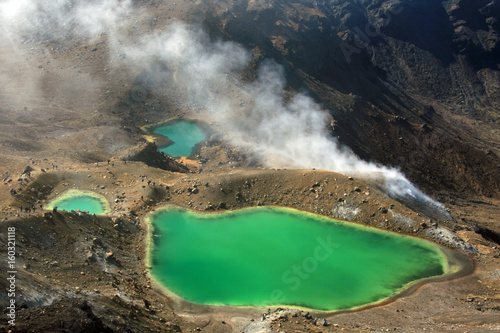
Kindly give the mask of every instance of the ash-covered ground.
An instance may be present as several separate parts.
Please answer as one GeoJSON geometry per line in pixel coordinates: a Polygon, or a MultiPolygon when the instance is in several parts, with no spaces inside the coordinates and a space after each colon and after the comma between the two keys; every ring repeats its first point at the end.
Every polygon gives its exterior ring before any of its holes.
{"type": "MultiPolygon", "coordinates": [[[[38,2],[27,1],[0,1],[0,60],[0,197],[1,241],[7,266],[8,227],[16,227],[16,326],[9,326],[6,310],[0,326],[4,332],[246,332],[421,331],[425,330],[481,332],[498,330],[500,306],[498,128],[498,66],[495,62],[498,7],[494,2],[453,1],[440,7],[434,4],[386,1],[363,9],[351,3],[317,2],[215,1],[168,1],[38,2]],[[282,205],[430,239],[451,248],[474,261],[474,272],[449,281],[428,283],[388,304],[360,311],[330,314],[284,309],[247,309],[193,305],[167,296],[150,278],[145,258],[149,230],[143,219],[146,213],[167,203],[204,211],[232,209],[254,205],[282,205]],[[199,119],[211,132],[190,160],[176,160],[158,153],[155,145],[148,142],[141,127],[177,117],[199,119]],[[68,189],[90,190],[106,196],[113,208],[108,216],[94,216],[79,212],[43,211],[41,205],[68,189]],[[418,20],[430,11],[437,26],[450,32],[436,35],[418,20]],[[353,41],[367,25],[380,29],[361,44],[353,41]],[[346,59],[344,42],[360,51],[346,59]]],[[[1,279],[0,305],[7,308],[9,280],[1,279]]]]}

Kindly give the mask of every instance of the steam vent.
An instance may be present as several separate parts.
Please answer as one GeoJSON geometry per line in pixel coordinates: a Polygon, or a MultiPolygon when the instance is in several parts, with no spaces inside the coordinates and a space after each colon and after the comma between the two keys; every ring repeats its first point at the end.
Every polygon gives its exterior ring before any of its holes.
{"type": "Polygon", "coordinates": [[[500,93],[500,6],[495,0],[244,1],[0,0],[0,239],[5,279],[0,279],[0,332],[189,332],[238,333],[305,332],[497,332],[500,326],[500,93]]]}

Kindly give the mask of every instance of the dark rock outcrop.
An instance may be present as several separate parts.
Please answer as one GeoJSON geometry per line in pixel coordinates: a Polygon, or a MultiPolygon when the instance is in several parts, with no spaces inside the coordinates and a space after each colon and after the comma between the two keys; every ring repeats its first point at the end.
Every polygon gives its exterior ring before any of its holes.
{"type": "Polygon", "coordinates": [[[187,167],[179,163],[173,158],[162,153],[158,151],[156,144],[151,142],[143,141],[137,146],[125,152],[121,158],[122,160],[127,161],[138,161],[146,163],[147,165],[165,170],[176,172],[187,172],[189,171],[187,167]]]}
{"type": "Polygon", "coordinates": [[[499,7],[497,2],[489,0],[454,0],[446,2],[437,1],[385,0],[343,1],[325,0],[321,1],[230,1],[227,10],[211,10],[206,13],[205,24],[212,35],[236,41],[254,50],[256,68],[261,59],[272,58],[284,65],[290,90],[308,89],[309,93],[329,111],[335,120],[335,127],[331,133],[364,159],[399,167],[414,182],[431,192],[450,191],[500,197],[500,137],[497,124],[500,101],[499,7]]]}
{"type": "Polygon", "coordinates": [[[85,301],[77,299],[66,298],[56,301],[49,305],[41,307],[28,308],[18,309],[17,314],[16,325],[8,328],[4,328],[6,332],[62,332],[73,332],[77,333],[92,332],[113,333],[115,331],[104,324],[101,319],[94,314],[91,306],[85,301]]]}

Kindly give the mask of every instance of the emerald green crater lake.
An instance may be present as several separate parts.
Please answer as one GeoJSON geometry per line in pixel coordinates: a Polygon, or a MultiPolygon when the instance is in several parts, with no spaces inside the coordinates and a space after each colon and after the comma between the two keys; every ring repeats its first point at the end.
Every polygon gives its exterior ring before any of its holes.
{"type": "Polygon", "coordinates": [[[168,207],[149,214],[147,218],[153,225],[153,234],[149,257],[152,276],[169,291],[190,302],[209,305],[254,306],[293,306],[324,311],[350,309],[382,301],[397,294],[414,281],[445,274],[447,269],[446,257],[436,244],[425,240],[349,223],[291,209],[274,207],[256,207],[221,213],[199,213],[172,207],[168,207]]]}
{"type": "Polygon", "coordinates": [[[160,151],[173,157],[179,157],[183,156],[187,157],[192,155],[195,145],[205,140],[206,134],[194,123],[187,121],[177,121],[164,126],[158,127],[153,130],[153,133],[161,135],[168,138],[172,142],[168,145],[163,147],[159,147],[159,151],[160,151]]]}
{"type": "Polygon", "coordinates": [[[95,193],[91,192],[83,191],[71,190],[66,192],[49,203],[43,208],[50,210],[56,207],[60,210],[69,211],[75,210],[86,211],[92,214],[103,214],[107,213],[110,209],[109,204],[105,198],[95,193]]]}

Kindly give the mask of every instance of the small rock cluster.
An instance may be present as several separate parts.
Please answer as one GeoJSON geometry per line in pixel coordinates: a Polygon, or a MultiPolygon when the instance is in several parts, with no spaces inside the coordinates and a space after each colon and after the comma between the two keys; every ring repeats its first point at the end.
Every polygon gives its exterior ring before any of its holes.
{"type": "Polygon", "coordinates": [[[293,327],[297,327],[297,325],[303,325],[308,331],[321,332],[321,328],[326,327],[332,325],[327,320],[323,318],[319,318],[315,317],[306,311],[285,309],[281,308],[278,308],[273,311],[269,309],[267,312],[262,314],[261,319],[262,322],[269,322],[269,326],[274,330],[281,332],[281,331],[286,332],[288,326],[292,325],[293,327]]]}

